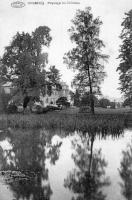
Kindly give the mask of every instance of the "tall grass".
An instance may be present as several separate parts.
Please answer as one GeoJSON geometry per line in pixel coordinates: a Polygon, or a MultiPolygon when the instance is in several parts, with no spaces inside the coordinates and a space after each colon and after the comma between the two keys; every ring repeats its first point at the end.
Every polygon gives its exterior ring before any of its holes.
{"type": "Polygon", "coordinates": [[[7,114],[0,115],[0,129],[11,127],[12,128],[19,128],[24,129],[35,128],[56,129],[62,129],[69,132],[72,132],[76,130],[85,132],[88,131],[105,132],[103,133],[113,130],[111,131],[115,131],[118,129],[123,129],[125,125],[126,116],[124,115],[102,115],[104,114],[99,115],[95,115],[73,114],[72,115],[68,114],[52,112],[52,113],[43,114],[39,115],[31,114],[25,115],[19,114],[15,114],[5,115],[7,114]]]}

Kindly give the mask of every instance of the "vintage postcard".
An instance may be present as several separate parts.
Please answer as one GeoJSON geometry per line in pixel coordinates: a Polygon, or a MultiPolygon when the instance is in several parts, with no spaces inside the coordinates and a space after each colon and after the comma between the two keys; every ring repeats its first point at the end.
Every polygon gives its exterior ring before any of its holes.
{"type": "Polygon", "coordinates": [[[132,76],[132,0],[122,0],[118,1],[112,0],[4,0],[0,2],[0,200],[132,200],[132,194],[132,76]]]}

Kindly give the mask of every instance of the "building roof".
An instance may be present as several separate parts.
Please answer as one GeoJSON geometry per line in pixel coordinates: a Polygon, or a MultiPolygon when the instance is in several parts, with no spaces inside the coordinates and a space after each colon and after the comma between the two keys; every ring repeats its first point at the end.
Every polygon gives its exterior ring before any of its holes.
{"type": "Polygon", "coordinates": [[[11,82],[7,82],[4,84],[2,84],[2,87],[12,87],[12,83],[11,82]]]}

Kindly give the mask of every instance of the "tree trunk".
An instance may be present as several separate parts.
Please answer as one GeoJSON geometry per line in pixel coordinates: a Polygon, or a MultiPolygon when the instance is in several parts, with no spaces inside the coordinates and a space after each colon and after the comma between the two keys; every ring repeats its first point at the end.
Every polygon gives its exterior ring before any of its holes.
{"type": "Polygon", "coordinates": [[[89,82],[90,92],[90,101],[91,113],[94,114],[95,113],[94,106],[93,92],[92,88],[91,75],[90,77],[89,64],[87,70],[89,82]]]}
{"type": "Polygon", "coordinates": [[[94,105],[93,92],[90,92],[90,99],[91,103],[90,101],[91,105],[91,111],[93,115],[95,112],[94,105]]]}

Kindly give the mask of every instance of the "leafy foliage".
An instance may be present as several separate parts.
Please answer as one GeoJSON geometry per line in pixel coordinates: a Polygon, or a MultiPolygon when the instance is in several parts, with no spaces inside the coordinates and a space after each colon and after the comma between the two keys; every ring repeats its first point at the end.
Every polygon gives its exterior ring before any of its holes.
{"type": "Polygon", "coordinates": [[[132,108],[132,97],[128,97],[130,98],[126,98],[123,103],[123,106],[131,106],[132,108]]]}
{"type": "MultiPolygon", "coordinates": [[[[89,92],[87,92],[82,96],[80,104],[82,106],[89,106],[90,104],[90,98],[91,100],[89,92]]],[[[99,105],[98,104],[98,99],[94,94],[93,97],[95,106],[99,105]]]]}
{"type": "Polygon", "coordinates": [[[6,82],[8,81],[12,83],[12,87],[15,88],[14,93],[13,100],[19,104],[23,102],[23,107],[26,108],[29,102],[40,101],[40,94],[45,95],[46,93],[51,94],[52,92],[52,88],[61,89],[60,81],[60,77],[59,70],[54,66],[50,67],[49,71],[46,71],[45,67],[48,62],[48,54],[41,51],[44,46],[49,47],[51,41],[50,30],[47,26],[39,26],[32,34],[26,33],[18,33],[14,36],[10,45],[6,47],[2,60],[1,58],[2,63],[0,69],[0,82],[6,82]]]}
{"type": "Polygon", "coordinates": [[[120,72],[120,84],[121,84],[120,88],[121,92],[125,94],[125,96],[129,98],[131,95],[132,97],[132,10],[131,10],[127,13],[125,13],[125,17],[121,25],[122,27],[122,31],[120,37],[122,41],[122,45],[120,47],[120,52],[119,56],[120,62],[119,66],[116,70],[120,72]]]}
{"type": "Polygon", "coordinates": [[[17,113],[17,106],[13,104],[9,104],[7,107],[7,113],[17,113]]]}
{"type": "Polygon", "coordinates": [[[46,73],[48,78],[47,85],[47,91],[50,96],[52,92],[53,87],[54,88],[57,90],[61,90],[62,88],[61,83],[60,85],[60,80],[61,76],[59,70],[54,66],[50,66],[49,72],[48,70],[46,73]]]}
{"type": "Polygon", "coordinates": [[[92,94],[96,93],[100,93],[100,84],[104,78],[105,77],[104,66],[102,61],[107,59],[108,57],[101,52],[102,47],[104,47],[104,45],[103,41],[99,39],[99,35],[100,27],[102,23],[99,18],[93,18],[93,14],[91,12],[91,8],[89,7],[84,10],[85,11],[78,10],[74,19],[72,20],[73,26],[69,29],[71,41],[75,43],[75,47],[72,50],[65,54],[64,61],[68,66],[70,68],[71,68],[77,72],[76,76],[74,77],[73,84],[74,86],[83,92],[90,92],[91,96],[91,109],[94,114],[94,101],[92,97],[92,94]]]}
{"type": "Polygon", "coordinates": [[[81,96],[78,90],[76,88],[76,90],[74,94],[74,106],[80,106],[80,100],[81,96]]]}
{"type": "Polygon", "coordinates": [[[44,69],[47,62],[47,55],[46,53],[42,53],[42,47],[45,46],[49,46],[51,39],[50,33],[50,29],[48,27],[44,26],[39,26],[31,35],[28,33],[18,33],[14,36],[10,45],[5,48],[5,50],[4,54],[2,58],[2,62],[1,71],[0,75],[3,82],[7,82],[8,81],[12,83],[12,86],[16,88],[15,94],[21,94],[24,96],[39,96],[40,92],[44,93],[46,82],[46,73],[45,69],[44,69]]]}
{"type": "Polygon", "coordinates": [[[106,98],[101,98],[99,101],[99,106],[103,108],[107,108],[107,106],[110,106],[110,100],[106,98]]]}

